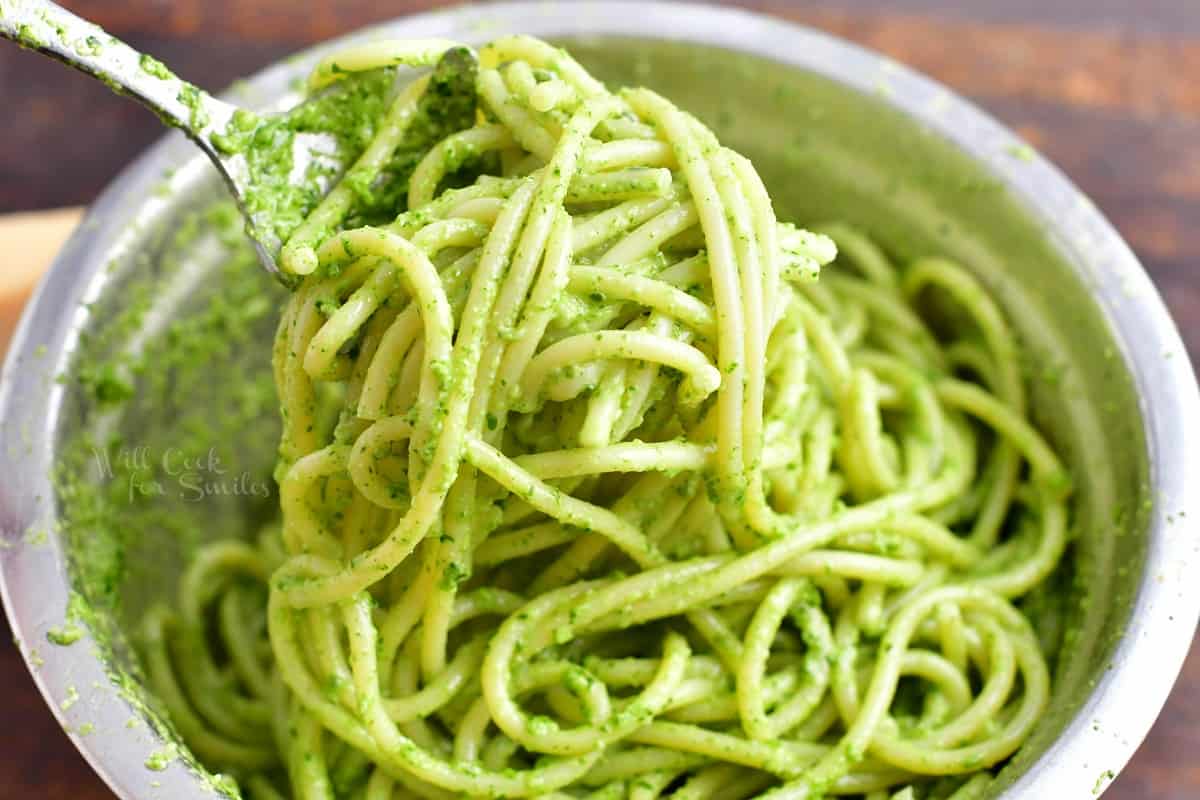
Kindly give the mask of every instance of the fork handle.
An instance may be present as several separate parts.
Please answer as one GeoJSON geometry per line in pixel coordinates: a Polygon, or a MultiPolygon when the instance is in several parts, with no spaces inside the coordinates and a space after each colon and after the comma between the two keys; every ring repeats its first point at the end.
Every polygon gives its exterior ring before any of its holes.
{"type": "Polygon", "coordinates": [[[9,39],[24,47],[50,56],[102,81],[119,94],[126,94],[146,105],[167,124],[182,129],[213,156],[210,133],[224,130],[235,109],[175,75],[157,60],[136,50],[89,21],[83,19],[49,0],[0,0],[0,37],[9,39]]]}

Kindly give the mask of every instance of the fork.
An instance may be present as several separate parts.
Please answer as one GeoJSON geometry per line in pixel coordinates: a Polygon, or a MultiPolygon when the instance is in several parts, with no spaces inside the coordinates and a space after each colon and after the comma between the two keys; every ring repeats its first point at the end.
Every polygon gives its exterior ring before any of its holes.
{"type": "MultiPolygon", "coordinates": [[[[218,99],[176,75],[156,59],[137,50],[49,0],[0,0],[0,36],[63,62],[102,81],[119,94],[128,95],[151,109],[167,125],[181,129],[213,161],[236,201],[263,267],[286,285],[294,278],[279,269],[279,255],[287,234],[267,210],[255,209],[248,200],[256,187],[270,186],[273,192],[295,193],[281,202],[311,208],[358,154],[335,128],[321,129],[320,114],[305,113],[310,103],[329,100],[331,94],[362,91],[370,73],[348,76],[332,83],[322,94],[282,114],[258,114],[218,99]],[[290,135],[291,157],[280,159],[247,158],[243,148],[231,146],[231,140],[252,141],[254,132],[265,125],[281,129],[303,114],[308,130],[290,135]],[[314,197],[314,174],[320,186],[314,197]]],[[[441,83],[439,97],[454,93],[474,98],[474,54],[466,48],[442,42],[433,72],[431,81],[441,83]]],[[[371,86],[391,84],[379,82],[377,73],[371,86]]]]}

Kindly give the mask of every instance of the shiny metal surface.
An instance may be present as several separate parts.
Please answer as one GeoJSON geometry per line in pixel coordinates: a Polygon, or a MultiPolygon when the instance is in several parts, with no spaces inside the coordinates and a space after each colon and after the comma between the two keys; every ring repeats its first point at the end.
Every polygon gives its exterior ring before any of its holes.
{"type": "MultiPolygon", "coordinates": [[[[1189,646],[1199,614],[1200,502],[1188,488],[1200,478],[1200,396],[1183,345],[1158,295],[1126,245],[1092,205],[1053,167],[1036,157],[1013,158],[1018,140],[988,116],[938,85],[888,60],[819,33],[744,12],[678,3],[525,3],[462,8],[399,20],[355,35],[442,36],[478,42],[510,30],[563,39],[602,77],[623,80],[644,78],[708,119],[731,107],[743,123],[719,134],[756,160],[784,214],[808,222],[821,215],[847,217],[867,227],[899,254],[944,250],[977,268],[1004,305],[1029,348],[1071,363],[1073,372],[1062,384],[1033,387],[1038,419],[1064,451],[1082,483],[1076,514],[1079,559],[1092,591],[1077,597],[1080,637],[1056,673],[1054,711],[997,782],[994,797],[1039,799],[1092,797],[1130,757],[1160,710],[1189,646]],[[773,61],[774,89],[746,80],[738,70],[761,66],[773,61]],[[1119,531],[1112,518],[1117,507],[1131,510],[1119,531]],[[956,188],[965,183],[984,188],[965,196],[956,188]],[[805,102],[780,102],[784,89],[805,102]],[[926,183],[913,182],[915,163],[926,183]]],[[[68,434],[98,424],[72,387],[53,378],[72,367],[83,334],[100,330],[131,285],[156,280],[155,261],[164,257],[156,234],[221,190],[210,170],[175,133],[130,167],[97,202],[27,309],[0,380],[0,528],[4,603],[39,687],[64,725],[77,731],[82,707],[98,733],[74,741],[120,797],[215,797],[211,783],[179,759],[160,772],[144,766],[166,744],[148,727],[125,728],[126,721],[143,717],[138,705],[109,687],[112,668],[87,640],[58,650],[45,643],[46,629],[61,622],[71,589],[68,547],[60,536],[33,546],[25,534],[32,529],[56,530],[59,510],[51,474],[68,434]],[[178,167],[160,192],[165,170],[178,167]]],[[[290,83],[337,43],[330,43],[260,74],[237,101],[259,107],[286,107],[290,83]]],[[[215,268],[196,245],[188,269],[172,274],[155,301],[147,328],[190,311],[184,300],[215,268]]],[[[170,433],[171,420],[125,419],[149,441],[170,433]]],[[[213,519],[232,520],[240,508],[229,504],[204,508],[213,519]]],[[[161,591],[151,583],[127,591],[161,591]]],[[[266,465],[270,451],[250,456],[266,465]]]]}

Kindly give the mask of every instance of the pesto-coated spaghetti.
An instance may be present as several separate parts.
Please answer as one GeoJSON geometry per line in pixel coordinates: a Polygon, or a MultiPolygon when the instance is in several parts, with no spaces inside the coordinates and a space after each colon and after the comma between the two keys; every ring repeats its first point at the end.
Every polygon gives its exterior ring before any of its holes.
{"type": "MultiPolygon", "coordinates": [[[[755,168],[690,116],[645,88],[611,93],[561,50],[517,36],[480,49],[476,124],[434,145],[405,176],[407,193],[389,222],[362,224],[430,81],[420,78],[398,93],[359,161],[289,239],[280,263],[302,279],[282,315],[273,357],[284,422],[278,469],[282,519],[252,543],[222,541],[201,552],[181,583],[177,611],[152,610],[143,632],[150,680],[186,743],[208,767],[233,775],[252,798],[563,797],[612,798],[975,798],[1033,729],[1050,696],[1048,659],[1018,602],[1056,569],[1067,542],[1069,480],[1054,452],[1028,420],[1016,345],[1001,312],[967,270],[936,257],[897,266],[864,235],[838,224],[810,233],[779,222],[755,168]]],[[[326,59],[311,80],[315,88],[355,71],[433,64],[451,42],[380,42],[326,59]]]]}

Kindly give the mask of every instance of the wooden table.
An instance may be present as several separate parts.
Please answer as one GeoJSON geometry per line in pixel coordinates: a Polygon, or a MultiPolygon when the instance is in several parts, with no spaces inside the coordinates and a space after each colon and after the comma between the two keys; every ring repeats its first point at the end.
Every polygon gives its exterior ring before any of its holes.
{"type": "MultiPolygon", "coordinates": [[[[1191,0],[813,0],[809,2],[757,2],[758,8],[824,29],[882,51],[929,74],[982,104],[1050,156],[1097,202],[1142,258],[1181,326],[1194,361],[1200,359],[1200,6],[1191,0]]],[[[87,203],[124,164],[162,133],[152,115],[113,96],[89,80],[9,46],[0,46],[0,212],[87,203]]],[[[221,86],[308,43],[434,4],[407,0],[341,0],[288,0],[64,0],[64,4],[97,21],[205,86],[221,86]]],[[[112,797],[59,730],[34,689],[7,635],[0,647],[0,685],[4,685],[4,722],[0,730],[0,795],[84,799],[112,797]]],[[[1200,646],[1196,648],[1155,730],[1105,796],[1114,800],[1194,800],[1200,788],[1200,646]]]]}

